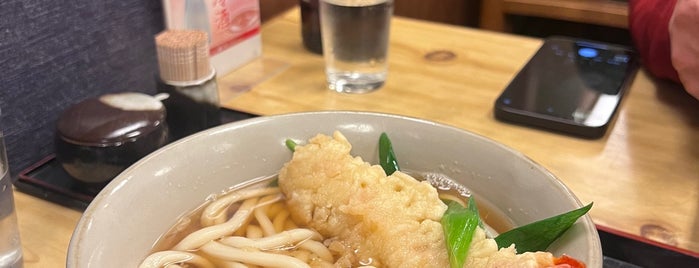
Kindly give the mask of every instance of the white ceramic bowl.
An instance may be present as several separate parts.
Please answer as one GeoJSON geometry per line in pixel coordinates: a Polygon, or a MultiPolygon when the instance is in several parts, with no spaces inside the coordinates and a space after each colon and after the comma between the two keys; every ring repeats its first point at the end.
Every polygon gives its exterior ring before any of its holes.
{"type": "MultiPolygon", "coordinates": [[[[310,112],[257,118],[226,124],[191,136],[169,145],[147,156],[127,169],[107,185],[87,208],[76,228],[70,243],[67,259],[67,267],[136,267],[147,254],[158,238],[173,225],[178,217],[200,205],[207,196],[250,179],[275,174],[292,155],[283,143],[287,138],[306,140],[318,133],[330,134],[336,130],[341,131],[353,145],[352,154],[361,156],[367,161],[377,163],[378,138],[381,132],[388,132],[402,169],[441,172],[459,181],[503,211],[517,224],[527,223],[580,207],[581,203],[568,188],[552,174],[522,154],[488,139],[457,128],[417,119],[392,115],[358,112],[310,112]]],[[[557,255],[565,253],[583,261],[590,267],[602,267],[602,253],[598,234],[590,217],[584,216],[549,249],[557,255]]]]}

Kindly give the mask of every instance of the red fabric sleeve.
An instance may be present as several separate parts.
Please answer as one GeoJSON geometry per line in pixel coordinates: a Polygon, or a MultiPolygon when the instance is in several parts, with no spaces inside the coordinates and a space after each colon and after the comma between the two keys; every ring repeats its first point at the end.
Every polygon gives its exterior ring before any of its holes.
{"type": "Polygon", "coordinates": [[[670,45],[670,39],[668,27],[671,16],[672,16],[676,0],[629,0],[629,30],[636,49],[639,53],[644,65],[649,72],[655,76],[666,79],[670,79],[676,82],[680,82],[678,75],[672,64],[670,45]]]}

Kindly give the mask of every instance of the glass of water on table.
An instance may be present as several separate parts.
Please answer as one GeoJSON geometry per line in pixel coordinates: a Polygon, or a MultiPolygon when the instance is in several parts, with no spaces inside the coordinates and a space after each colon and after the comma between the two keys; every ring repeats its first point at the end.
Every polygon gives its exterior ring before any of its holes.
{"type": "Polygon", "coordinates": [[[339,92],[350,93],[366,93],[379,89],[385,82],[388,71],[388,48],[391,17],[393,13],[393,0],[320,0],[320,12],[321,32],[325,62],[325,70],[329,89],[339,92]]]}
{"type": "Polygon", "coordinates": [[[9,171],[6,150],[2,130],[0,130],[0,220],[0,267],[5,268],[14,268],[23,267],[22,251],[14,203],[13,192],[13,186],[11,176],[9,171]]]}

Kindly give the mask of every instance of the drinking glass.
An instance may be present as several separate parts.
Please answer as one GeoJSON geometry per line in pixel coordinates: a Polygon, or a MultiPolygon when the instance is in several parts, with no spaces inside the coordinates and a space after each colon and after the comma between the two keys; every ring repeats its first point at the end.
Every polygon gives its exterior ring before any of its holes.
{"type": "Polygon", "coordinates": [[[13,185],[9,170],[4,140],[4,135],[0,129],[0,174],[2,175],[0,178],[0,267],[17,268],[23,266],[21,246],[13,195],[13,185]]]}
{"type": "Polygon", "coordinates": [[[353,93],[367,93],[380,88],[386,80],[388,69],[388,48],[391,17],[393,13],[393,0],[320,0],[320,11],[321,33],[326,75],[329,88],[338,92],[353,93]]]}

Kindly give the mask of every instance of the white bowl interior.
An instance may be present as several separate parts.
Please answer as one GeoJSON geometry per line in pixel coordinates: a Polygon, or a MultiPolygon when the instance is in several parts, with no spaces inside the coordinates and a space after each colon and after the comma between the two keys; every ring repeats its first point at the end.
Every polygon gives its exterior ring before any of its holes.
{"type": "MultiPolygon", "coordinates": [[[[389,133],[402,169],[439,172],[451,176],[503,211],[517,224],[524,224],[580,207],[580,202],[562,183],[546,170],[523,155],[493,141],[463,130],[427,121],[400,116],[359,112],[311,112],[256,118],[223,125],[191,136],[169,145],[147,156],[123,172],[104,188],[87,209],[77,226],[70,243],[67,259],[67,267],[136,267],[148,253],[158,238],[174,224],[177,218],[201,204],[207,196],[254,178],[276,174],[280,168],[292,155],[283,143],[289,138],[302,142],[318,133],[330,134],[336,130],[341,131],[353,145],[352,154],[361,156],[367,161],[377,164],[378,138],[381,132],[389,133]]],[[[590,267],[602,267],[601,245],[594,225],[589,216],[584,216],[566,234],[549,248],[555,255],[566,254],[582,260],[590,267]]]]}

